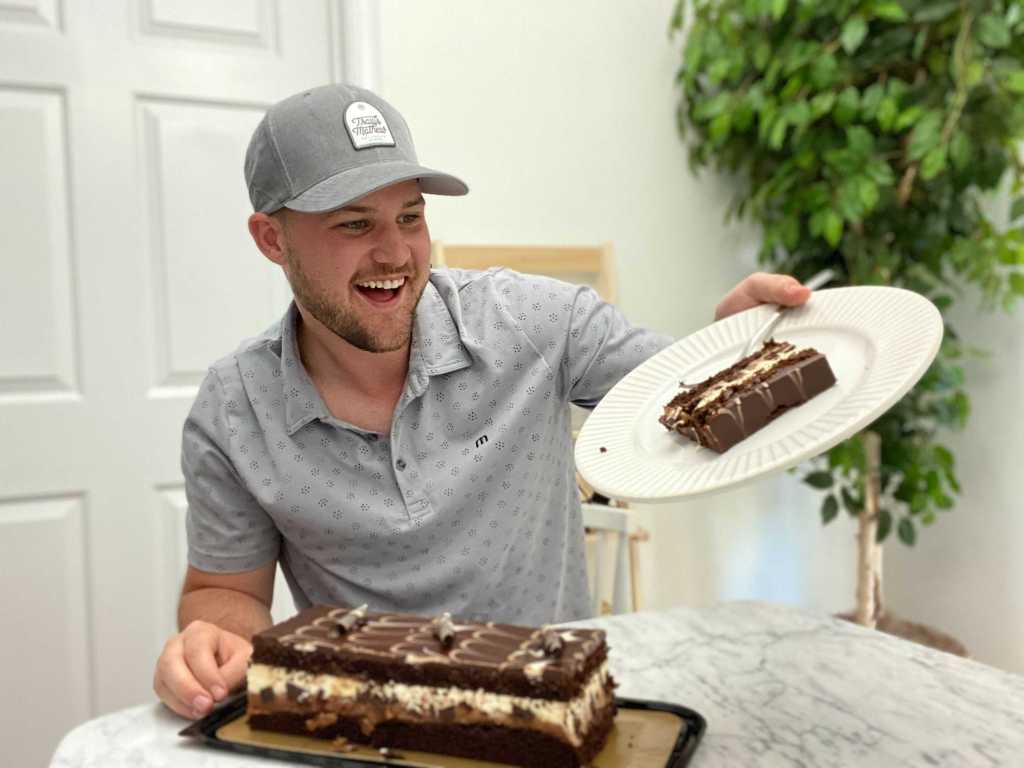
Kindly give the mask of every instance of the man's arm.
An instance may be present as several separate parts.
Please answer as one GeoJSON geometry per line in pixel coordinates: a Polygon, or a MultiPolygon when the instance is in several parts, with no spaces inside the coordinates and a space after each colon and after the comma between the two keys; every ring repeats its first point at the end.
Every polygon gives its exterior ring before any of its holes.
{"type": "Polygon", "coordinates": [[[178,626],[181,631],[194,621],[205,621],[246,639],[251,640],[252,635],[270,626],[272,622],[270,612],[276,569],[276,561],[272,561],[266,565],[253,571],[231,574],[217,574],[201,571],[189,565],[178,608],[178,626]]]}
{"type": "Polygon", "coordinates": [[[220,701],[243,682],[252,648],[252,635],[270,626],[272,622],[270,612],[277,561],[272,561],[252,571],[232,574],[207,573],[189,566],[178,609],[179,633],[168,640],[157,663],[154,678],[154,690],[167,706],[183,717],[194,718],[207,714],[215,701],[220,701]]]}
{"type": "MultiPolygon", "coordinates": [[[[494,274],[496,283],[517,326],[531,341],[553,370],[562,368],[562,382],[569,400],[584,407],[593,407],[627,373],[673,341],[670,337],[631,324],[617,307],[606,303],[591,289],[541,277],[518,275],[507,271],[494,274]]],[[[763,303],[791,306],[803,304],[811,292],[790,276],[757,273],[747,277],[731,290],[716,308],[716,320],[763,303]]]]}

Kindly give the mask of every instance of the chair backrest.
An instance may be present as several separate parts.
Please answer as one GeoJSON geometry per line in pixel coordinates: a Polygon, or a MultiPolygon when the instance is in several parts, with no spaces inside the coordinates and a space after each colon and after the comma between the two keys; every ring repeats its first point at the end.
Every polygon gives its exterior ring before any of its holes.
{"type": "Polygon", "coordinates": [[[593,614],[623,613],[631,609],[636,598],[629,562],[629,527],[628,512],[624,509],[603,504],[582,503],[582,509],[585,537],[588,579],[590,587],[593,614]]]}
{"type": "Polygon", "coordinates": [[[615,301],[615,283],[613,249],[610,243],[589,246],[453,245],[435,241],[432,245],[432,263],[437,266],[447,266],[466,269],[485,269],[495,266],[503,266],[516,271],[553,277],[573,283],[587,285],[595,289],[604,300],[611,303],[615,301]]]}
{"type": "MultiPolygon", "coordinates": [[[[605,301],[614,302],[616,295],[613,250],[610,243],[588,246],[456,245],[435,241],[432,246],[433,265],[467,269],[484,269],[501,266],[520,272],[543,275],[594,288],[605,301]]],[[[583,521],[586,532],[587,567],[594,615],[639,610],[637,551],[636,543],[647,539],[646,531],[630,531],[628,510],[622,505],[583,503],[583,521]]],[[[574,436],[585,417],[583,409],[573,407],[573,430],[574,436]]],[[[587,499],[591,494],[581,485],[582,495],[587,499]]]]}

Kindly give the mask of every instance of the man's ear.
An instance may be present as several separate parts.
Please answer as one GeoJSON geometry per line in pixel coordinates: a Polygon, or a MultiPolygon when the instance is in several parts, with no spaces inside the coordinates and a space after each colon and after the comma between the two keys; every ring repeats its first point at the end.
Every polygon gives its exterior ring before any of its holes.
{"type": "Polygon", "coordinates": [[[252,214],[247,221],[250,234],[259,249],[267,259],[280,266],[286,266],[287,258],[285,251],[286,243],[284,233],[284,223],[281,217],[258,212],[252,214]]]}

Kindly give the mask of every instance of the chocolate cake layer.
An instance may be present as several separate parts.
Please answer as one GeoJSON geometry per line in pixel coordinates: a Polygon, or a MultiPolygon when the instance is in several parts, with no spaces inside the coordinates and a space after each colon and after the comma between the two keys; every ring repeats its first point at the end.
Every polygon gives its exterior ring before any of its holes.
{"type": "Polygon", "coordinates": [[[326,718],[310,723],[307,717],[282,713],[250,716],[250,726],[262,729],[327,739],[344,738],[354,743],[383,747],[441,753],[519,766],[554,768],[577,768],[588,764],[600,751],[614,722],[615,709],[605,710],[600,721],[595,722],[582,746],[574,748],[561,740],[542,733],[512,730],[495,726],[446,723],[415,726],[400,722],[390,722],[378,727],[369,737],[362,732],[358,721],[350,718],[326,718]]]}
{"type": "Polygon", "coordinates": [[[757,352],[695,386],[682,392],[666,405],[660,421],[667,428],[719,453],[723,453],[791,408],[803,404],[835,383],[835,376],[826,358],[816,350],[809,348],[800,349],[787,342],[769,341],[757,352]]]}
{"type": "Polygon", "coordinates": [[[337,624],[349,610],[316,605],[254,637],[252,662],[323,674],[352,675],[418,685],[459,687],[541,698],[567,700],[579,694],[584,681],[605,661],[607,650],[603,631],[588,629],[557,630],[562,646],[556,655],[544,650],[544,629],[492,623],[454,622],[452,643],[447,647],[438,639],[435,619],[404,614],[369,613],[352,631],[342,632],[337,624]]]}

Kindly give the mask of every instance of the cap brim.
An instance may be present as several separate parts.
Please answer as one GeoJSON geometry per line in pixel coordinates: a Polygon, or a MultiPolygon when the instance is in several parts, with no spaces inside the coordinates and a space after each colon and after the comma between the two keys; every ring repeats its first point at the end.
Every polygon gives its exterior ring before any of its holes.
{"type": "Polygon", "coordinates": [[[468,186],[456,177],[412,163],[402,162],[393,162],[363,166],[344,171],[321,181],[294,199],[285,203],[283,207],[302,212],[316,213],[329,211],[346,206],[382,188],[405,181],[418,180],[423,193],[453,196],[468,194],[468,186]]]}

